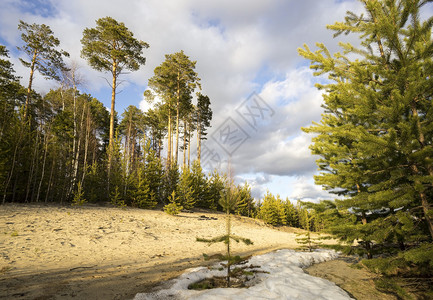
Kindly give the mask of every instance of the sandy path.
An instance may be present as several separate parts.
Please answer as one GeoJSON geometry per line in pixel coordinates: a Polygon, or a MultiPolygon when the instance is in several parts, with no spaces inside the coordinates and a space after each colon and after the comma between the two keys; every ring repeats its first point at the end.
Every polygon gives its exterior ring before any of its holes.
{"type": "MultiPolygon", "coordinates": [[[[78,208],[54,206],[30,205],[0,205],[0,298],[29,299],[131,299],[136,293],[147,291],[156,283],[177,276],[186,268],[203,264],[202,253],[213,254],[223,252],[223,244],[209,246],[195,241],[196,237],[212,237],[224,233],[225,221],[223,214],[203,212],[193,213],[183,213],[178,216],[171,216],[160,211],[87,206],[78,208]]],[[[279,231],[266,226],[262,222],[245,218],[235,217],[232,223],[234,233],[253,240],[254,245],[234,244],[233,249],[235,254],[262,253],[281,248],[293,248],[297,246],[295,230],[279,231]]]]}

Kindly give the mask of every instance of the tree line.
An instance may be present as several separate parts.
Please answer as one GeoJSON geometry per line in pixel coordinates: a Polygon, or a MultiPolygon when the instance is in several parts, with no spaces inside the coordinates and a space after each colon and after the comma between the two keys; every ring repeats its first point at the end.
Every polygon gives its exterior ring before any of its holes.
{"type": "Polygon", "coordinates": [[[193,135],[197,135],[198,161],[200,156],[201,141],[206,138],[206,130],[210,125],[212,114],[209,97],[197,91],[200,87],[198,75],[194,70],[196,63],[181,51],[166,56],[166,60],[155,70],[155,74],[149,81],[149,87],[153,88],[143,93],[150,102],[157,96],[163,100],[145,113],[131,105],[118,117],[115,108],[116,90],[119,84],[119,78],[125,70],[135,71],[146,62],[142,51],[150,46],[146,43],[136,39],[126,26],[110,17],[98,19],[95,28],[86,28],[83,32],[81,56],[96,70],[111,73],[112,77],[111,109],[108,113],[102,103],[90,95],[81,93],[79,89],[84,80],[76,63],[65,64],[64,58],[69,56],[68,52],[59,49],[60,42],[46,24],[30,24],[20,21],[18,28],[22,33],[23,46],[17,48],[26,55],[27,59],[19,59],[29,70],[29,82],[27,87],[22,87],[8,58],[8,51],[4,45],[0,46],[1,81],[0,170],[2,202],[71,202],[77,193],[90,201],[108,201],[113,193],[120,191],[122,196],[141,192],[128,189],[142,189],[145,180],[150,181],[152,201],[163,202],[159,180],[179,165],[179,148],[184,152],[182,168],[191,168],[190,146],[193,135]],[[59,82],[59,87],[43,96],[33,89],[33,80],[36,73],[59,82]],[[161,157],[165,138],[168,142],[167,158],[161,157]],[[192,102],[195,92],[197,100],[196,106],[192,102]]]}

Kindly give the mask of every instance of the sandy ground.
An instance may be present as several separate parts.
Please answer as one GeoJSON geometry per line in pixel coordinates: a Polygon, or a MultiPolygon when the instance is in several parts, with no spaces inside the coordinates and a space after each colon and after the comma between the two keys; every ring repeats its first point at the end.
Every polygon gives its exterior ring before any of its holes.
{"type": "MultiPolygon", "coordinates": [[[[207,264],[203,261],[202,253],[213,254],[224,252],[224,244],[215,244],[211,246],[196,241],[196,237],[210,238],[224,233],[225,227],[225,218],[223,214],[206,212],[182,213],[177,216],[171,216],[161,211],[90,206],[74,208],[70,207],[35,205],[0,205],[0,299],[132,299],[136,293],[150,291],[156,285],[181,274],[184,269],[207,264]]],[[[233,253],[241,255],[252,254],[259,254],[282,248],[296,248],[297,244],[295,240],[297,229],[276,230],[259,221],[235,216],[232,222],[234,234],[253,240],[255,245],[233,244],[233,253]]]]}
{"type": "Polygon", "coordinates": [[[352,268],[353,262],[345,261],[345,258],[329,261],[313,265],[305,270],[309,274],[313,276],[320,277],[333,282],[346,291],[355,299],[370,300],[375,300],[379,299],[384,300],[397,300],[397,297],[380,292],[374,288],[374,284],[373,280],[375,275],[363,269],[352,268]]]}

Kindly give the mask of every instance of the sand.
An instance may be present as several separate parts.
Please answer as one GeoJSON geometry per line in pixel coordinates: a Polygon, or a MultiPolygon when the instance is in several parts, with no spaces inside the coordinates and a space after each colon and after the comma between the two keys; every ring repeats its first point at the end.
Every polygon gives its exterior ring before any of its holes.
{"type": "MultiPolygon", "coordinates": [[[[202,211],[171,216],[161,211],[129,208],[125,209],[87,205],[82,207],[73,207],[54,205],[0,205],[0,299],[132,299],[136,293],[150,291],[158,285],[181,274],[186,268],[209,264],[203,260],[202,254],[206,253],[210,255],[224,252],[224,244],[215,244],[211,246],[196,241],[196,237],[210,238],[225,232],[225,214],[202,211]]],[[[262,221],[241,217],[234,217],[232,223],[234,234],[253,240],[254,245],[234,244],[231,253],[241,255],[266,253],[278,249],[299,247],[294,239],[299,229],[287,228],[276,229],[266,225],[262,221]]]]}
{"type": "MultiPolygon", "coordinates": [[[[223,214],[206,212],[182,213],[177,216],[171,216],[161,211],[140,209],[87,206],[75,208],[70,207],[35,205],[7,205],[0,208],[0,298],[47,299],[66,299],[74,297],[81,299],[131,299],[136,293],[145,291],[159,282],[177,276],[186,268],[205,264],[202,257],[202,253],[214,254],[223,252],[224,244],[207,245],[196,241],[196,237],[208,238],[225,233],[225,218],[223,214]]],[[[233,254],[263,253],[276,249],[296,247],[295,231],[279,231],[266,226],[263,222],[236,216],[233,220],[233,231],[236,235],[252,239],[255,245],[233,244],[233,254]]]]}
{"type": "Polygon", "coordinates": [[[323,278],[333,282],[346,291],[355,299],[370,300],[375,300],[379,299],[384,300],[397,300],[398,298],[393,295],[382,293],[375,288],[373,280],[378,276],[371,273],[364,269],[353,268],[353,263],[347,261],[343,256],[342,258],[313,265],[305,270],[310,275],[323,278]]]}

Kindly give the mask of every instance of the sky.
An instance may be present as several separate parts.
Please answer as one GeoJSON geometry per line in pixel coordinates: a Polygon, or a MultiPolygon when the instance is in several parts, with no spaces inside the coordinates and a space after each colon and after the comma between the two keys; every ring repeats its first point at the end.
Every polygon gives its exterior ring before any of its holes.
{"type": "MultiPolygon", "coordinates": [[[[217,168],[224,172],[229,161],[238,184],[247,181],[252,188],[252,194],[257,199],[263,196],[267,190],[295,202],[299,199],[305,201],[316,201],[335,198],[314,184],[313,176],[317,174],[316,157],[312,156],[309,149],[312,136],[302,132],[301,127],[306,127],[321,120],[322,91],[318,91],[313,84],[323,82],[327,79],[312,76],[308,61],[298,55],[297,49],[305,43],[314,50],[316,42],[324,43],[332,53],[339,51],[338,42],[343,41],[357,43],[356,37],[344,36],[334,39],[333,32],[326,29],[326,25],[343,20],[347,11],[362,12],[362,6],[359,1],[351,0],[223,0],[217,1],[183,0],[171,1],[162,0],[0,0],[0,43],[6,45],[17,74],[22,77],[22,84],[27,87],[29,71],[18,61],[22,54],[15,47],[23,45],[17,26],[20,20],[30,23],[48,24],[60,42],[60,48],[71,54],[67,62],[75,61],[80,67],[79,71],[85,79],[79,90],[94,96],[109,108],[111,99],[110,74],[93,71],[80,56],[82,32],[86,28],[96,27],[96,19],[109,16],[124,24],[138,39],[146,42],[151,46],[142,52],[146,59],[146,64],[136,71],[121,76],[122,84],[116,97],[116,110],[120,115],[128,105],[134,105],[146,111],[152,105],[143,100],[143,93],[147,88],[148,79],[152,77],[154,69],[164,61],[166,55],[183,50],[190,59],[197,62],[196,71],[201,79],[202,93],[210,97],[213,117],[206,141],[202,143],[202,165],[207,170],[217,168]]],[[[58,87],[58,83],[46,80],[37,73],[33,88],[41,94],[58,87]]]]}

